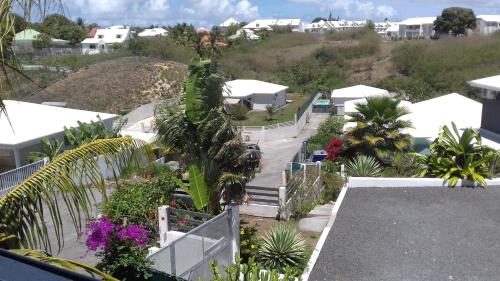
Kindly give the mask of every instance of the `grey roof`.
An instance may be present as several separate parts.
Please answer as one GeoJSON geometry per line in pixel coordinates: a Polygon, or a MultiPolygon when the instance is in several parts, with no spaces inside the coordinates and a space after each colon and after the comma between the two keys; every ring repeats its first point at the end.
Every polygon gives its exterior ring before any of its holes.
{"type": "Polygon", "coordinates": [[[351,280],[355,281],[372,280],[396,281],[405,280],[500,280],[500,187],[490,187],[482,189],[431,187],[420,188],[355,188],[348,191],[309,280],[351,280]]]}

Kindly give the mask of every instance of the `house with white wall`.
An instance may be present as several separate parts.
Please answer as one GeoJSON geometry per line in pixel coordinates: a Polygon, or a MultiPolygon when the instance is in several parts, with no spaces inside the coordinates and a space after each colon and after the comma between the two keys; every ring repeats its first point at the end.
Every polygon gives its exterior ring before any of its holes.
{"type": "Polygon", "coordinates": [[[14,168],[18,168],[25,165],[29,162],[27,158],[31,152],[37,152],[41,151],[41,146],[40,142],[44,138],[64,140],[64,127],[78,127],[78,121],[85,123],[95,122],[100,118],[109,130],[111,130],[114,122],[119,116],[112,114],[95,112],[66,108],[39,104],[10,100],[4,100],[8,119],[4,113],[0,113],[0,167],[14,168]]]}
{"type": "Polygon", "coordinates": [[[421,17],[417,18],[410,18],[403,21],[399,25],[399,32],[398,37],[404,39],[419,39],[423,38],[427,39],[432,37],[435,33],[434,26],[434,21],[438,18],[434,17],[421,17]]]}
{"type": "Polygon", "coordinates": [[[476,27],[475,31],[477,34],[484,35],[489,35],[496,32],[500,30],[500,15],[480,15],[476,16],[476,27]]]}
{"type": "Polygon", "coordinates": [[[238,26],[239,26],[240,22],[232,17],[228,19],[220,24],[219,23],[219,28],[223,30],[223,31],[228,28],[235,25],[238,26]]]}
{"type": "Polygon", "coordinates": [[[281,85],[271,83],[257,80],[247,80],[239,79],[231,81],[225,83],[223,90],[223,95],[226,100],[226,104],[231,104],[242,103],[249,106],[252,110],[264,111],[267,105],[273,105],[276,109],[286,105],[288,87],[281,85]]]}
{"type": "Polygon", "coordinates": [[[280,30],[284,30],[294,32],[304,32],[304,22],[300,19],[261,19],[259,20],[255,20],[244,26],[243,29],[248,30],[256,31],[263,30],[273,31],[280,30]]]}
{"type": "Polygon", "coordinates": [[[82,46],[82,53],[91,55],[94,54],[109,52],[114,44],[122,44],[126,42],[132,38],[131,30],[129,26],[118,25],[104,28],[97,29],[93,37],[91,38],[87,38],[81,42],[82,46]]]}
{"type": "Polygon", "coordinates": [[[333,90],[331,94],[331,97],[334,108],[336,109],[337,115],[344,115],[345,111],[346,102],[356,100],[365,99],[366,97],[381,96],[391,96],[387,90],[373,87],[364,85],[357,85],[354,86],[333,90]]]}
{"type": "MultiPolygon", "coordinates": [[[[500,75],[494,76],[471,81],[468,84],[475,88],[480,89],[482,98],[482,102],[483,108],[481,118],[481,133],[488,136],[498,144],[495,148],[500,150],[500,75]]],[[[489,144],[487,145],[494,146],[489,144]]]]}
{"type": "Polygon", "coordinates": [[[168,31],[166,29],[162,28],[147,28],[149,29],[145,29],[141,32],[137,34],[140,37],[163,37],[168,35],[168,31]]]}

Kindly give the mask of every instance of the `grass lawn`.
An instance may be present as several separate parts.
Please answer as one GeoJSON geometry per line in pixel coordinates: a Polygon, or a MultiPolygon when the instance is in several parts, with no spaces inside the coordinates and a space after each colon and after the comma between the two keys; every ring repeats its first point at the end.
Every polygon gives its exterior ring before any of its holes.
{"type": "Polygon", "coordinates": [[[270,125],[283,122],[294,121],[294,116],[297,111],[298,107],[303,105],[307,101],[309,97],[308,95],[292,93],[287,93],[287,100],[292,100],[294,101],[281,108],[276,111],[271,121],[267,121],[267,113],[264,111],[252,111],[247,114],[247,120],[235,121],[235,124],[239,126],[263,126],[270,125]]]}

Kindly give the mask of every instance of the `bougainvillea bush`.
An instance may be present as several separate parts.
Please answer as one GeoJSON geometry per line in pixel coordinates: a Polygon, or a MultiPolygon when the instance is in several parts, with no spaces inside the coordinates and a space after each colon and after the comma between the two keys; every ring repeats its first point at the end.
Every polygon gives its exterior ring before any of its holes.
{"type": "Polygon", "coordinates": [[[91,221],[87,225],[88,236],[85,242],[86,246],[98,256],[101,260],[96,267],[118,279],[123,280],[146,280],[152,276],[152,272],[150,268],[151,262],[146,258],[148,253],[149,234],[146,228],[136,225],[122,225],[114,224],[108,217],[104,216],[102,218],[91,221]]]}
{"type": "Polygon", "coordinates": [[[337,138],[333,138],[330,142],[325,148],[325,150],[327,154],[326,160],[329,160],[334,162],[338,161],[341,156],[343,152],[343,142],[341,139],[337,138]]]}

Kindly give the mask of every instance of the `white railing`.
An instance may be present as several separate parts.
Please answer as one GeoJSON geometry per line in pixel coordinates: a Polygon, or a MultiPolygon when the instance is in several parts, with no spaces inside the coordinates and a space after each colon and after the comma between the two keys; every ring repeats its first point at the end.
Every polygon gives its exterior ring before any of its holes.
{"type": "MultiPolygon", "coordinates": [[[[233,265],[235,254],[239,253],[239,213],[238,206],[228,205],[226,210],[217,216],[205,222],[186,233],[169,230],[170,221],[167,218],[168,208],[160,207],[159,212],[160,244],[161,248],[151,249],[148,259],[153,262],[153,267],[158,271],[182,278],[184,280],[209,280],[213,277],[209,265],[213,260],[217,260],[219,267],[233,265]]],[[[188,222],[193,220],[184,219],[188,222]]],[[[189,212],[192,216],[194,212],[189,212]]],[[[200,218],[204,214],[199,214],[200,218]]]]}
{"type": "Polygon", "coordinates": [[[39,161],[19,168],[0,174],[0,196],[3,196],[13,188],[25,180],[48,162],[48,158],[39,161]]]}

